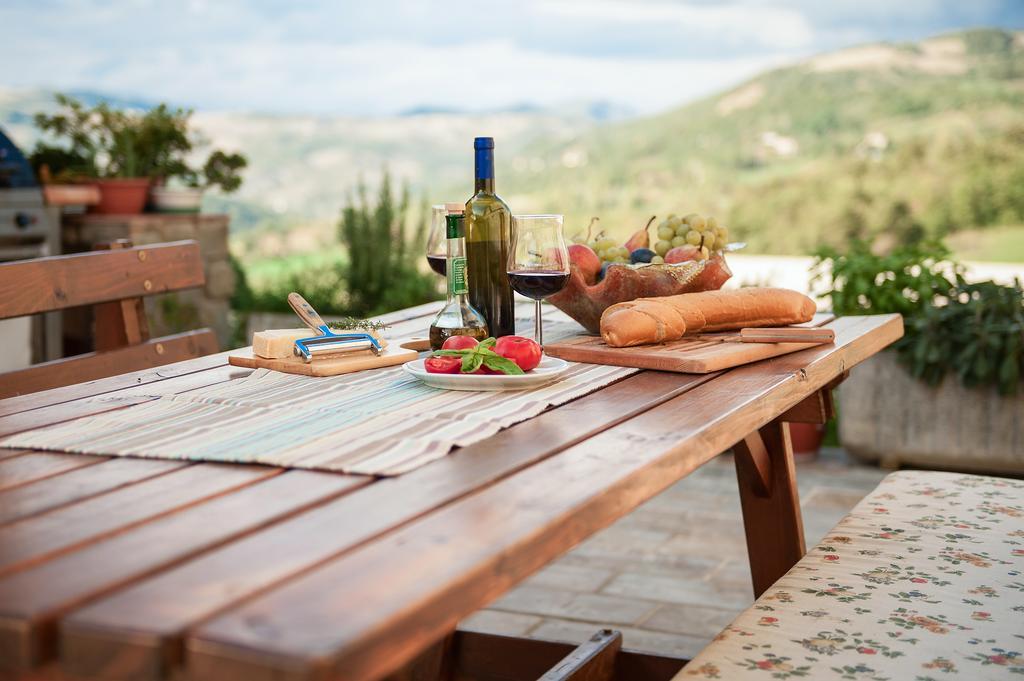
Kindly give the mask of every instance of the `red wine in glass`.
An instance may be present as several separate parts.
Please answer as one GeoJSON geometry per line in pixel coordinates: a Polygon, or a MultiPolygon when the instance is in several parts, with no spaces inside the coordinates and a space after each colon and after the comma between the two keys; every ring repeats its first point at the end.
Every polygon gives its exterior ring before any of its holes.
{"type": "Polygon", "coordinates": [[[442,276],[446,276],[446,271],[447,259],[446,255],[429,254],[426,256],[429,265],[434,272],[442,276]]]}
{"type": "Polygon", "coordinates": [[[563,289],[567,283],[569,277],[569,273],[557,270],[548,270],[539,269],[535,270],[517,270],[507,272],[510,284],[514,290],[524,296],[534,300],[540,300],[548,297],[563,289]]]}

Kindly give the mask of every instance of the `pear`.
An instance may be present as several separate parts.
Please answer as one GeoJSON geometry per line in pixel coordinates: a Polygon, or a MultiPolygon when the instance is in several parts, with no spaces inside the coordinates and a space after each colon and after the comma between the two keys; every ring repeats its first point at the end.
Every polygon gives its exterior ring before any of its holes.
{"type": "Polygon", "coordinates": [[[638,230],[631,235],[624,245],[627,250],[631,253],[638,248],[650,249],[650,245],[649,228],[656,218],[656,216],[651,216],[644,228],[638,230]]]}
{"type": "Polygon", "coordinates": [[[586,229],[586,232],[581,231],[576,233],[571,239],[572,243],[584,244],[589,244],[592,230],[594,223],[599,221],[599,217],[592,217],[586,229]]]}

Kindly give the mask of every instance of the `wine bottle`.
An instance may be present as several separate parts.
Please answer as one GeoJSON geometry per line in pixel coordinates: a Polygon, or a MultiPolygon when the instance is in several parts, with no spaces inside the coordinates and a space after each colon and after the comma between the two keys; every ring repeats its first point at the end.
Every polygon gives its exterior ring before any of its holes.
{"type": "Polygon", "coordinates": [[[429,329],[429,336],[432,349],[439,350],[447,338],[457,335],[468,335],[480,341],[488,338],[488,329],[483,315],[472,306],[468,300],[467,267],[464,233],[464,217],[460,214],[450,214],[445,217],[446,223],[447,255],[446,263],[447,281],[447,302],[435,318],[429,329]]]}
{"type": "Polygon", "coordinates": [[[475,193],[466,203],[465,211],[470,303],[483,314],[492,336],[498,337],[515,334],[513,291],[506,275],[511,223],[511,212],[503,200],[495,194],[493,138],[479,137],[474,140],[475,158],[475,193]]]}

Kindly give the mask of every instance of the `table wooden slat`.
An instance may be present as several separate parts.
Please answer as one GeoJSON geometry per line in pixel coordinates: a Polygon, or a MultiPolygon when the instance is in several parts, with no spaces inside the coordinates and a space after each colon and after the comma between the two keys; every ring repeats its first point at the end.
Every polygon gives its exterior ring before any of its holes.
{"type": "Polygon", "coordinates": [[[102,399],[82,398],[71,401],[21,412],[0,418],[0,438],[20,432],[151,401],[163,394],[177,394],[199,389],[248,375],[253,370],[224,365],[197,372],[188,373],[165,380],[156,385],[124,389],[104,395],[102,399]]]}
{"type": "MultiPolygon", "coordinates": [[[[26,670],[53,656],[56,648],[56,621],[62,612],[160,569],[263,527],[370,482],[372,478],[303,471],[291,471],[188,508],[58,557],[32,568],[0,579],[0,670],[26,670]]],[[[235,575],[258,568],[258,562],[234,564],[235,575]]]]}
{"type": "Polygon", "coordinates": [[[182,509],[203,500],[244,486],[279,473],[280,469],[266,467],[214,464],[198,464],[70,505],[0,528],[0,576],[19,570],[57,554],[170,512],[182,509]]]}
{"type": "Polygon", "coordinates": [[[187,641],[187,665],[191,678],[229,680],[344,678],[350,681],[369,681],[394,671],[454,627],[458,620],[484,605],[563,552],[637,506],[903,334],[900,316],[889,315],[839,319],[831,325],[837,332],[836,343],[733,370],[680,396],[423,518],[205,623],[187,641]]]}
{"type": "Polygon", "coordinates": [[[31,452],[33,450],[21,449],[16,449],[0,448],[0,460],[11,458],[15,456],[19,456],[23,454],[31,452]]]}
{"type": "Polygon", "coordinates": [[[106,492],[187,466],[186,462],[124,458],[112,458],[97,465],[78,468],[64,473],[0,492],[0,526],[64,505],[106,492]]]}
{"type": "Polygon", "coordinates": [[[153,368],[42,391],[0,400],[0,417],[6,416],[31,410],[64,403],[79,399],[152,384],[187,374],[227,365],[228,351],[153,368]]]}
{"type": "MultiPolygon", "coordinates": [[[[13,488],[73,470],[102,463],[108,459],[106,457],[73,455],[68,454],[41,452],[30,452],[0,460],[0,491],[13,488]]],[[[0,552],[4,551],[2,545],[0,545],[0,552]]]]}
{"type": "Polygon", "coordinates": [[[63,628],[64,664],[81,675],[127,678],[157,678],[180,653],[180,642],[186,628],[239,600],[415,518],[478,489],[708,381],[711,377],[649,372],[634,376],[505,430],[492,437],[398,478],[385,479],[344,497],[119,592],[68,617],[63,628]]]}

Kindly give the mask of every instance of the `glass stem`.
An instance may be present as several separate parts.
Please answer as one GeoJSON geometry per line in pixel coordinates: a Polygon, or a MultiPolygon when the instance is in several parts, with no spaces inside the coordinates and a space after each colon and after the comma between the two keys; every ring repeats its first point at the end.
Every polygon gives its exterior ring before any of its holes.
{"type": "Polygon", "coordinates": [[[541,300],[535,300],[535,338],[537,343],[543,348],[542,323],[542,315],[541,300]]]}

